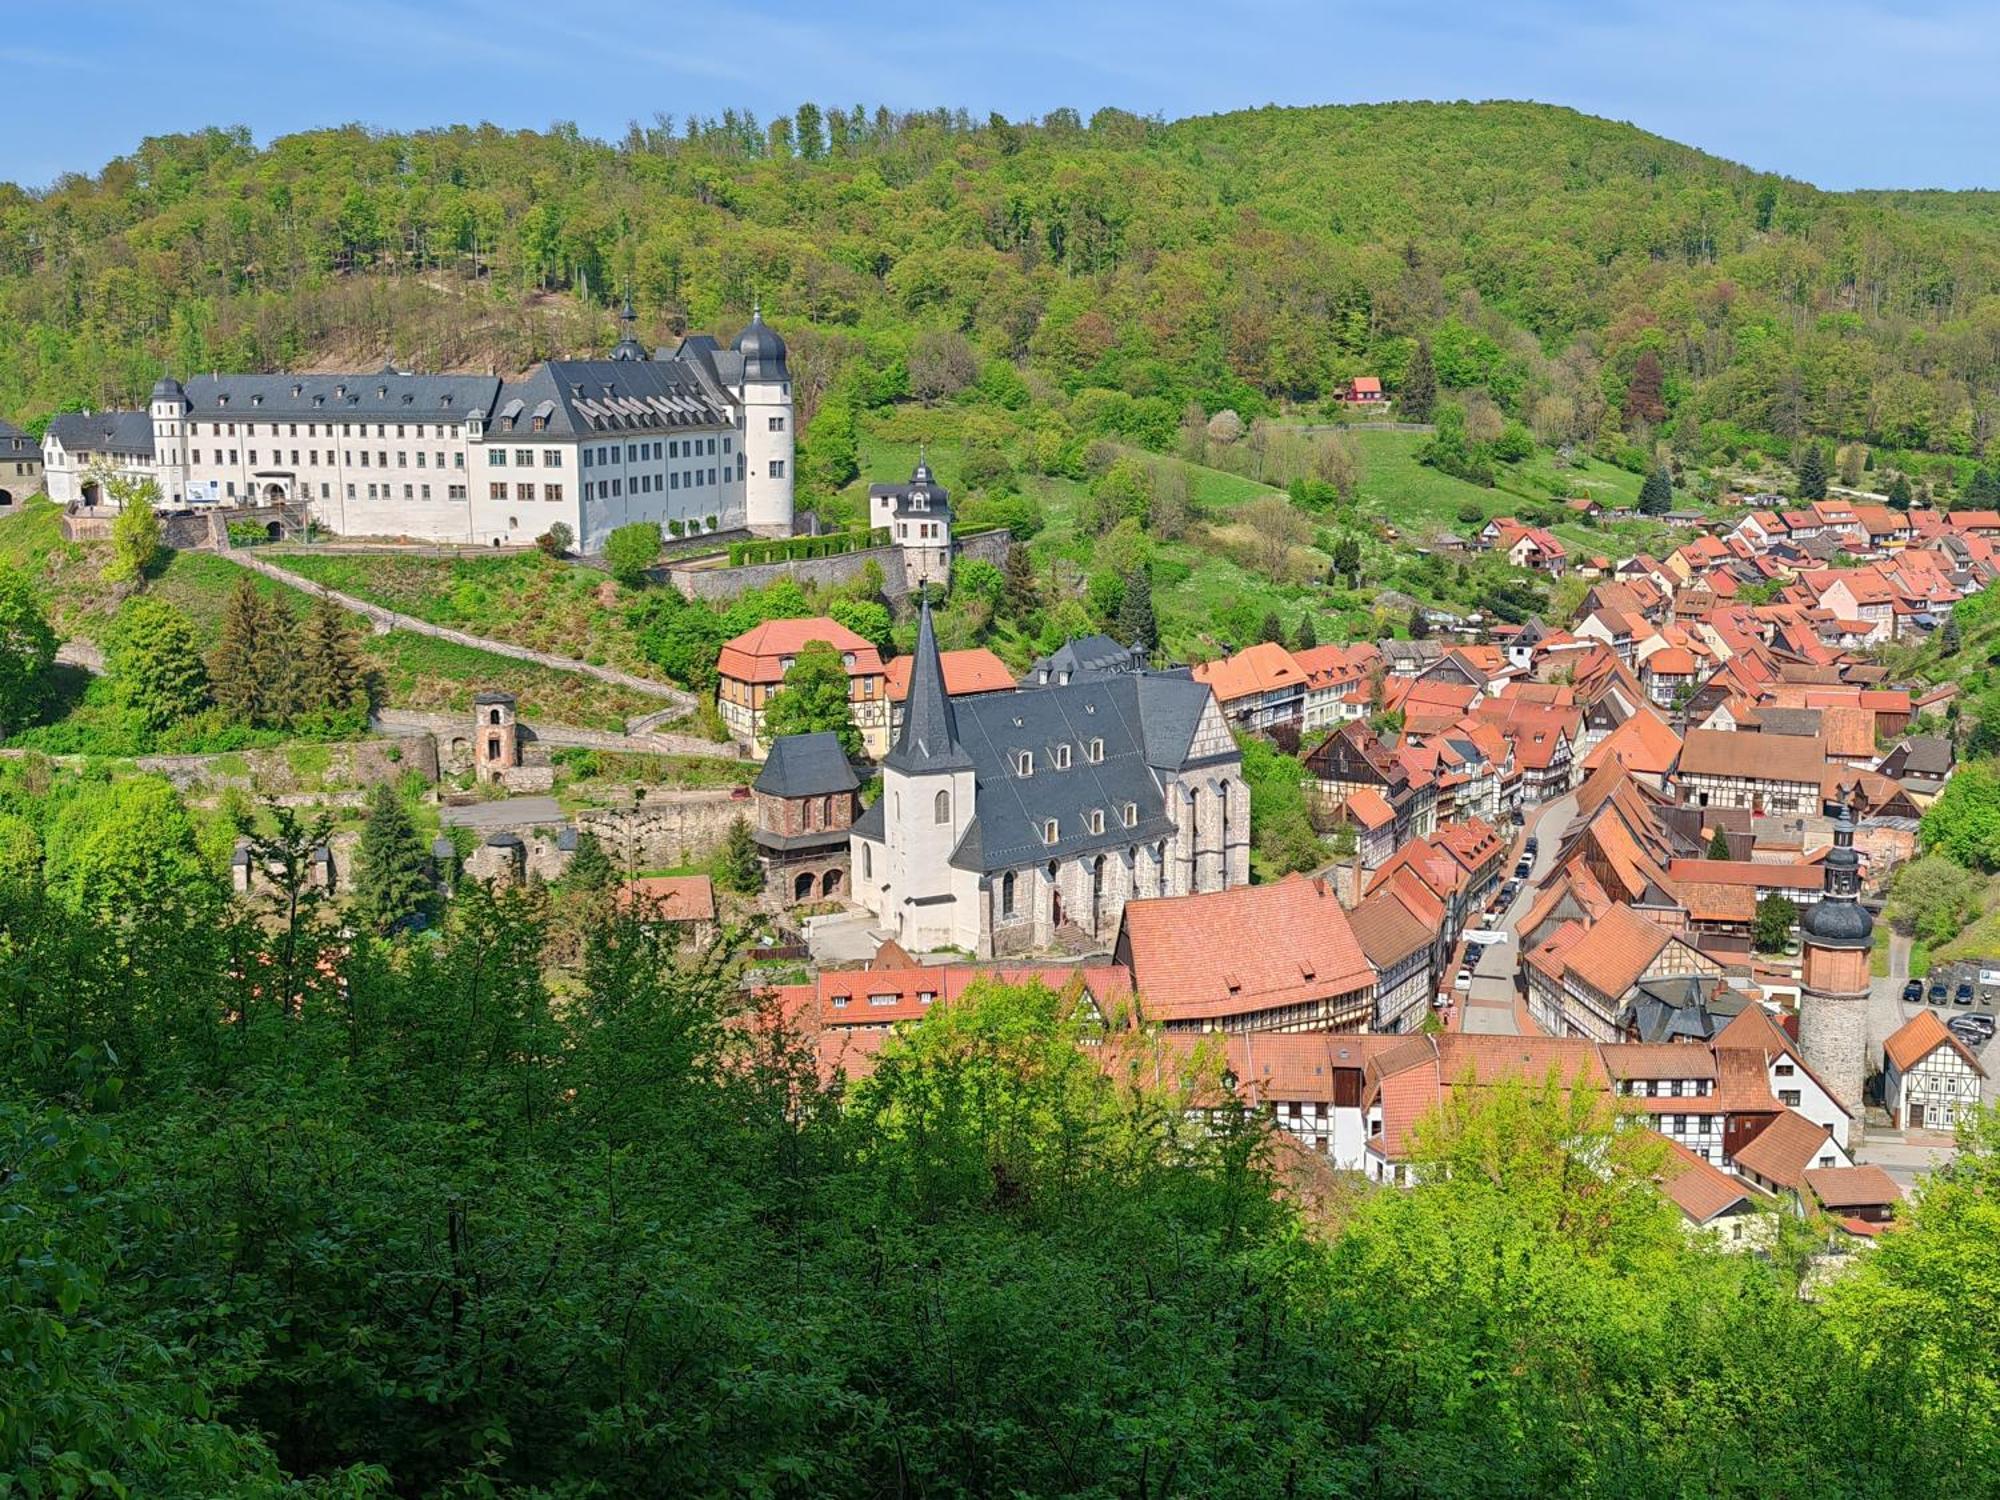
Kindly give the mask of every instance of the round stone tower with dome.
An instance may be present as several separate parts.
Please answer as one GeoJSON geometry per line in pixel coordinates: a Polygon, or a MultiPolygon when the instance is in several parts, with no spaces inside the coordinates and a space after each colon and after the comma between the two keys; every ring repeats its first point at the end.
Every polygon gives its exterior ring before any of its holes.
{"type": "Polygon", "coordinates": [[[1834,827],[1834,845],[1825,858],[1825,895],[1802,915],[1803,963],[1799,1042],[1806,1063],[1854,1116],[1854,1133],[1862,1129],[1863,1087],[1866,1074],[1867,1021],[1871,983],[1870,963],[1873,941],[1873,918],[1859,903],[1859,860],[1853,846],[1854,824],[1847,805],[1840,805],[1834,827]]]}
{"type": "Polygon", "coordinates": [[[744,413],[745,525],[759,535],[790,536],[794,520],[795,438],[786,346],[782,338],[763,321],[759,306],[732,346],[741,359],[741,399],[744,413]]]}

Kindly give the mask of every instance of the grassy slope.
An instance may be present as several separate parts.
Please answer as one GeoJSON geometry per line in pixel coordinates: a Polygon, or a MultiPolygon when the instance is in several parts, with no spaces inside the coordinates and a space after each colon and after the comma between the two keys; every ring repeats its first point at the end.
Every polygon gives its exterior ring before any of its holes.
{"type": "MultiPolygon", "coordinates": [[[[382,670],[387,705],[436,711],[469,709],[472,693],[486,687],[501,687],[518,695],[524,716],[590,727],[621,728],[625,717],[657,710],[659,701],[609,684],[403,632],[367,636],[366,648],[382,670]]],[[[0,560],[18,565],[39,581],[60,636],[102,641],[116,609],[116,595],[100,578],[107,548],[67,543],[60,537],[58,508],[42,501],[0,521],[0,560]]],[[[214,639],[228,595],[245,571],[212,553],[173,552],[149,588],[189,614],[206,641],[214,639]]],[[[311,603],[306,595],[251,573],[252,582],[268,596],[282,597],[301,615],[311,603]]]]}
{"type": "Polygon", "coordinates": [[[629,632],[617,588],[604,574],[530,553],[494,558],[441,558],[414,556],[371,556],[331,553],[288,553],[273,560],[307,578],[428,621],[528,647],[653,676],[654,669],[639,652],[629,632]]]}

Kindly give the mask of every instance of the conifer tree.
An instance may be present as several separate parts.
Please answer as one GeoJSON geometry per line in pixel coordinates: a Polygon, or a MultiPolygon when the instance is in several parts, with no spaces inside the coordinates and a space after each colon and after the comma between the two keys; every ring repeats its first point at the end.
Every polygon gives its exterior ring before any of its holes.
{"type": "Polygon", "coordinates": [[[746,895],[755,894],[763,886],[763,870],[757,846],[747,819],[741,813],[732,821],[715,861],[714,876],[727,890],[746,895]]]}
{"type": "Polygon", "coordinates": [[[1039,593],[1032,560],[1025,545],[1014,545],[1008,549],[1005,562],[1003,600],[1006,613],[1018,620],[1032,611],[1039,605],[1039,593]]]}
{"type": "Polygon", "coordinates": [[[1957,653],[1962,646],[1961,629],[1955,610],[1947,613],[1939,634],[1940,651],[1948,657],[1957,653]]]}
{"type": "Polygon", "coordinates": [[[1318,645],[1313,617],[1309,612],[1303,615],[1295,636],[1293,648],[1295,652],[1304,652],[1313,650],[1318,645]]]}
{"type": "Polygon", "coordinates": [[[599,891],[609,887],[616,879],[616,871],[598,836],[594,832],[584,831],[579,833],[576,846],[563,877],[563,883],[574,890],[599,891]]]}
{"type": "Polygon", "coordinates": [[[1719,824],[1714,830],[1707,852],[1706,857],[1711,860],[1727,860],[1732,858],[1730,847],[1725,831],[1719,824]]]}
{"type": "Polygon", "coordinates": [[[1801,461],[1798,473],[1798,493],[1801,498],[1809,500],[1821,500],[1827,497],[1828,485],[1828,472],[1824,457],[1816,443],[1808,445],[1801,461]]]}
{"type": "Polygon", "coordinates": [[[1427,339],[1419,339],[1396,393],[1397,414],[1410,421],[1423,422],[1430,420],[1436,403],[1437,383],[1431,349],[1427,339]]]}
{"type": "Polygon", "coordinates": [[[299,708],[298,685],[299,668],[297,619],[289,605],[280,598],[267,599],[250,652],[252,678],[256,685],[255,706],[256,723],[269,727],[289,727],[299,708]]]}
{"type": "Polygon", "coordinates": [[[1650,473],[1641,488],[1638,508],[1642,514],[1651,515],[1663,514],[1671,508],[1672,489],[1671,478],[1663,465],[1650,473]]]}
{"type": "Polygon", "coordinates": [[[218,641],[207,659],[213,701],[234,721],[249,724],[260,723],[261,696],[257,675],[257,643],[263,635],[267,611],[264,599],[247,571],[238,577],[225,605],[218,641]]]}
{"type": "Polygon", "coordinates": [[[1905,513],[1911,509],[1913,501],[1913,492],[1907,476],[1899,472],[1895,476],[1886,491],[1888,506],[1905,513]]]}
{"type": "Polygon", "coordinates": [[[357,923],[381,935],[414,918],[430,914],[436,899],[424,847],[406,807],[387,783],[375,786],[356,852],[352,910],[357,923]]]}
{"type": "Polygon", "coordinates": [[[1258,633],[1258,642],[1282,643],[1285,635],[1281,618],[1275,611],[1269,611],[1264,617],[1258,633]]]}
{"type": "Polygon", "coordinates": [[[300,632],[296,693],[298,712],[365,720],[370,701],[369,673],[354,630],[344,611],[324,597],[315,601],[300,632]]]}
{"type": "Polygon", "coordinates": [[[1139,643],[1150,652],[1158,646],[1157,621],[1151,598],[1149,574],[1142,566],[1126,576],[1124,592],[1117,617],[1117,633],[1122,644],[1139,643]]]}
{"type": "Polygon", "coordinates": [[[1420,605],[1412,610],[1408,626],[1408,635],[1411,640],[1424,640],[1430,636],[1432,628],[1428,617],[1420,605]]]}

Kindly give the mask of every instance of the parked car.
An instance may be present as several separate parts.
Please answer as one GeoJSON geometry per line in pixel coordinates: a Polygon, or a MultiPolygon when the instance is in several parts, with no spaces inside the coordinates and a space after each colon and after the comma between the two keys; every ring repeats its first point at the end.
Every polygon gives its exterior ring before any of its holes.
{"type": "Polygon", "coordinates": [[[1523,850],[1527,856],[1532,857],[1538,853],[1539,847],[1538,836],[1531,835],[1527,839],[1523,850]]]}
{"type": "Polygon", "coordinates": [[[1472,978],[1471,969],[1461,968],[1457,973],[1453,982],[1453,990],[1469,990],[1472,978]]]}
{"type": "Polygon", "coordinates": [[[1953,998],[1953,1003],[1958,1006],[1970,1007],[1973,1003],[1974,995],[1972,984],[1968,981],[1962,981],[1957,985],[1953,998]]]}
{"type": "Polygon", "coordinates": [[[1902,997],[1906,1003],[1915,1003],[1921,1001],[1923,997],[1923,984],[1921,980],[1911,978],[1904,987],[1902,997]]]}
{"type": "Polygon", "coordinates": [[[1976,1049],[1994,1038],[1995,1030],[1993,1024],[1981,1025],[1976,1023],[1983,1018],[1975,1016],[1954,1017],[1947,1028],[1961,1041],[1976,1049]]]}
{"type": "Polygon", "coordinates": [[[1946,987],[1942,980],[1932,981],[1928,989],[1926,997],[1928,1003],[1934,1005],[1943,1005],[1947,1002],[1948,996],[1946,987]]]}
{"type": "Polygon", "coordinates": [[[1532,861],[1523,858],[1515,867],[1513,873],[1515,879],[1519,880],[1528,878],[1532,872],[1532,861]]]}

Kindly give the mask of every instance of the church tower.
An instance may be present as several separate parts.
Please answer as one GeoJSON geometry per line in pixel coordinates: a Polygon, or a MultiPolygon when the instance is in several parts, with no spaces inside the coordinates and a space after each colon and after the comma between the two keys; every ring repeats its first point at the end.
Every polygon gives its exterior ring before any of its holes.
{"type": "Polygon", "coordinates": [[[883,922],[906,947],[934,947],[964,942],[960,929],[969,914],[957,912],[954,871],[949,861],[974,814],[974,764],[958,739],[954,711],[946,689],[927,598],[921,606],[919,634],[912,660],[912,675],[900,735],[882,764],[882,801],[885,807],[883,922]]]}
{"type": "Polygon", "coordinates": [[[760,308],[753,311],[751,323],[738,335],[734,347],[742,358],[740,397],[744,413],[743,437],[745,525],[758,535],[784,537],[792,535],[794,515],[795,443],[793,402],[784,340],[762,320],[760,308]]]}
{"type": "Polygon", "coordinates": [[[1859,903],[1859,861],[1853,847],[1854,825],[1847,805],[1841,804],[1835,821],[1834,846],[1825,859],[1825,894],[1801,919],[1803,942],[1803,994],[1800,1006],[1800,1044],[1805,1062],[1855,1116],[1854,1133],[1858,1136],[1862,1127],[1873,919],[1859,903]]]}

